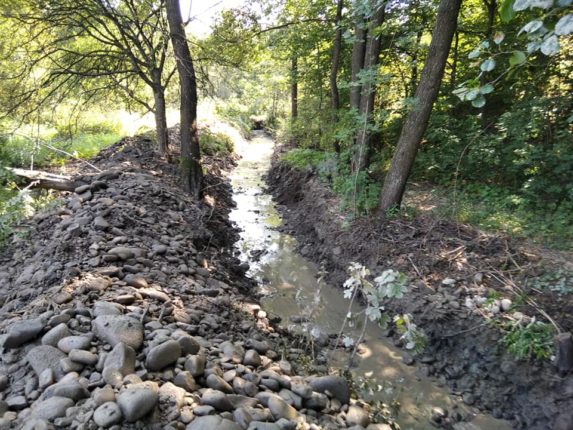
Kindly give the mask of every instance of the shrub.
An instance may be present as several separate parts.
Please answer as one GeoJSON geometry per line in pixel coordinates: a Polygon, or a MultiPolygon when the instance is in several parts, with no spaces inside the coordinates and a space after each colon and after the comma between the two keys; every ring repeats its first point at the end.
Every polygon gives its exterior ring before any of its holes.
{"type": "Polygon", "coordinates": [[[211,156],[225,156],[231,154],[234,150],[234,145],[232,139],[227,134],[220,132],[214,132],[206,127],[201,129],[199,135],[201,151],[205,154],[211,156]]]}

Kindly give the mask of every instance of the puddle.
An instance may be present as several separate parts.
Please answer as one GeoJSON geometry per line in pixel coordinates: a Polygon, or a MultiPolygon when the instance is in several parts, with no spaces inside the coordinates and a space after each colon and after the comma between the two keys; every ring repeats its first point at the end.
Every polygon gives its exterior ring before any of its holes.
{"type": "MultiPolygon", "coordinates": [[[[237,145],[237,150],[242,159],[232,173],[231,178],[237,208],[231,212],[230,217],[242,231],[240,240],[236,245],[241,254],[238,258],[251,264],[248,275],[257,280],[262,294],[261,305],[267,312],[280,316],[284,324],[291,325],[290,329],[311,331],[318,336],[339,332],[343,320],[348,310],[349,301],[342,296],[342,290],[318,281],[320,271],[314,264],[297,253],[295,238],[275,230],[282,222],[270,195],[264,192],[263,174],[268,170],[274,146],[273,140],[259,132],[251,141],[237,145]],[[310,313],[312,322],[305,325],[290,323],[291,317],[304,316],[310,313]]],[[[430,424],[429,419],[433,406],[451,410],[456,405],[466,415],[475,416],[470,422],[455,424],[455,430],[508,430],[512,428],[507,422],[482,414],[454,400],[445,387],[440,387],[435,379],[419,375],[417,367],[407,366],[402,361],[404,351],[391,345],[377,326],[371,324],[367,327],[365,349],[358,359],[353,371],[356,376],[363,376],[370,373],[383,390],[373,397],[387,403],[398,402],[400,406],[396,418],[402,429],[423,430],[436,428],[430,424]]],[[[331,364],[341,367],[346,366],[350,355],[342,351],[331,352],[331,364]]],[[[356,327],[354,333],[344,332],[357,339],[360,328],[356,327]]]]}

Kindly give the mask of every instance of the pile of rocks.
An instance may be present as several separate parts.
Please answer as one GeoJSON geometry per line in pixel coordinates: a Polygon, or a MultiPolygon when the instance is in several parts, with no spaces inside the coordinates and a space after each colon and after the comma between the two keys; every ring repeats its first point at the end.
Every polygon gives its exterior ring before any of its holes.
{"type": "MultiPolygon", "coordinates": [[[[0,428],[48,429],[52,428],[247,429],[392,428],[385,424],[373,424],[368,406],[351,398],[346,379],[331,375],[315,376],[301,374],[295,363],[303,351],[285,346],[278,354],[278,344],[289,344],[285,334],[277,332],[249,294],[250,281],[243,276],[244,269],[224,250],[233,234],[227,217],[228,185],[218,186],[209,205],[191,201],[167,178],[138,156],[145,152],[135,146],[122,147],[121,158],[105,160],[114,167],[85,180],[86,184],[63,199],[61,207],[28,221],[33,235],[26,240],[18,239],[0,257],[0,277],[2,304],[0,311],[0,346],[0,428]]],[[[223,182],[222,178],[210,179],[214,184],[223,182]]]]}

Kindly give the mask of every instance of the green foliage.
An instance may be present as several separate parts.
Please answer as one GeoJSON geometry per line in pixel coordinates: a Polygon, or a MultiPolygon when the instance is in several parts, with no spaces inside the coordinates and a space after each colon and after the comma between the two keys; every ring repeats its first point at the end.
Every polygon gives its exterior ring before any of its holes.
{"type": "Polygon", "coordinates": [[[355,174],[346,176],[342,175],[338,176],[334,181],[333,185],[333,189],[341,198],[343,209],[350,210],[354,216],[366,215],[370,213],[377,207],[382,186],[379,182],[369,176],[368,172],[361,171],[355,174]]]}
{"type": "Polygon", "coordinates": [[[245,106],[235,102],[229,101],[228,102],[216,104],[216,112],[219,117],[233,125],[239,129],[244,137],[249,137],[253,128],[253,124],[251,118],[253,114],[252,110],[245,106]]]}
{"type": "Polygon", "coordinates": [[[213,132],[207,126],[206,128],[201,129],[199,134],[201,151],[205,154],[211,156],[226,156],[234,152],[234,146],[232,138],[226,134],[221,132],[213,132]]]}
{"type": "Polygon", "coordinates": [[[507,349],[512,354],[519,359],[531,359],[544,360],[549,359],[553,352],[554,348],[553,344],[554,328],[548,324],[534,320],[525,325],[520,322],[513,322],[507,323],[504,327],[506,332],[504,336],[500,341],[507,349]]]}
{"type": "Polygon", "coordinates": [[[280,158],[292,167],[303,170],[307,169],[316,170],[328,157],[327,153],[317,150],[305,148],[295,148],[282,155],[280,158]]]}

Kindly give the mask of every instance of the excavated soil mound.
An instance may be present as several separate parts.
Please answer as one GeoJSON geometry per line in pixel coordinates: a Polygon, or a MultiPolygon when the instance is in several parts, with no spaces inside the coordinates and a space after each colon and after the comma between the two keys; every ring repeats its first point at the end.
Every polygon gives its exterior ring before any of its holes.
{"type": "Polygon", "coordinates": [[[368,217],[349,222],[341,212],[339,199],[310,172],[293,169],[276,160],[267,178],[267,184],[275,197],[285,221],[284,229],[296,237],[303,255],[325,265],[330,283],[341,285],[346,278],[346,269],[353,260],[365,264],[374,275],[390,268],[406,273],[413,284],[406,298],[388,304],[387,309],[396,313],[410,313],[427,334],[428,342],[424,352],[414,360],[425,374],[436,376],[467,404],[475,405],[497,417],[511,420],[516,428],[573,430],[573,375],[570,371],[558,372],[549,361],[517,361],[500,343],[501,333],[494,323],[536,317],[545,321],[551,319],[565,331],[573,329],[571,297],[525,289],[519,281],[539,270],[538,256],[504,237],[484,233],[470,227],[431,217],[385,220],[368,217]]]}
{"type": "Polygon", "coordinates": [[[33,429],[67,428],[74,429],[276,429],[345,428],[359,424],[370,429],[390,429],[386,424],[372,424],[368,407],[349,398],[348,381],[336,375],[310,376],[299,372],[297,361],[304,351],[292,347],[287,333],[278,332],[252,298],[253,283],[243,275],[246,269],[230,252],[237,235],[227,216],[232,203],[229,183],[219,173],[233,165],[232,160],[207,159],[206,196],[202,202],[193,201],[179,190],[175,166],[163,161],[154,150],[152,142],[141,138],[124,139],[90,161],[97,168],[91,174],[78,173],[90,169],[80,164],[70,166],[78,186],[73,193],[62,194],[55,208],[23,222],[0,255],[0,429],[16,428],[33,429]]]}

